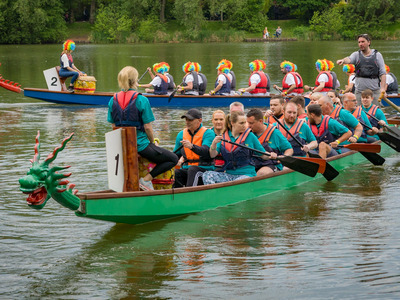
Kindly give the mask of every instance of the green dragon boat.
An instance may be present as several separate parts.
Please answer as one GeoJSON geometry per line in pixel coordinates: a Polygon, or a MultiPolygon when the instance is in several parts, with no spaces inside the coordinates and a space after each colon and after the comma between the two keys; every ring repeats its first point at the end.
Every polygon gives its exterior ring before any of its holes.
{"type": "MultiPolygon", "coordinates": [[[[20,184],[20,189],[23,193],[28,194],[27,202],[32,208],[39,209],[43,208],[51,197],[62,205],[75,212],[76,216],[119,223],[138,224],[171,218],[189,214],[199,213],[203,211],[210,210],[263,196],[315,180],[324,180],[321,174],[311,177],[288,169],[272,174],[235,181],[204,186],[148,191],[116,192],[110,190],[82,193],[78,193],[74,185],[66,179],[72,174],[59,172],[70,167],[49,166],[56,158],[58,153],[64,149],[67,142],[72,139],[72,133],[68,138],[64,139],[61,146],[56,148],[41,164],[39,150],[40,146],[39,133],[36,138],[35,155],[27,175],[19,180],[20,184]]],[[[367,161],[363,155],[356,151],[351,151],[326,160],[338,171],[367,161]]],[[[387,156],[396,153],[393,149],[382,143],[380,155],[387,156]]]]}

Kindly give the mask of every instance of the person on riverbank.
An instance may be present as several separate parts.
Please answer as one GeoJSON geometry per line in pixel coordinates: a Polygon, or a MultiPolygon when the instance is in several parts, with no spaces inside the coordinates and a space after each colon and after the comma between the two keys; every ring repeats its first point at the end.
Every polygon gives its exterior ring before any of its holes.
{"type": "Polygon", "coordinates": [[[302,94],[304,92],[303,85],[303,81],[299,73],[297,73],[297,66],[293,63],[288,61],[284,61],[280,63],[281,72],[285,75],[282,81],[282,88],[276,85],[272,86],[277,90],[281,92],[283,97],[288,96],[294,96],[302,94]]]}
{"type": "Polygon", "coordinates": [[[139,155],[156,164],[152,170],[142,178],[139,179],[139,185],[142,190],[154,190],[151,180],[158,175],[167,171],[174,167],[178,161],[177,155],[154,144],[154,137],[152,123],[155,119],[149,102],[147,98],[136,91],[138,78],[138,72],[133,66],[126,66],[118,73],[118,83],[121,91],[115,94],[110,100],[108,106],[108,122],[112,123],[113,128],[118,127],[134,126],[137,130],[137,150],[139,155]]]}
{"type": "Polygon", "coordinates": [[[209,150],[215,136],[213,131],[204,127],[202,123],[202,113],[197,109],[190,109],[183,115],[180,117],[186,121],[186,128],[179,132],[176,138],[174,152],[176,152],[180,149],[180,158],[178,164],[181,168],[175,170],[175,179],[174,188],[187,187],[201,185],[203,184],[201,177],[203,173],[208,170],[214,170],[213,158],[211,158],[209,150]]]}
{"type": "Polygon", "coordinates": [[[153,70],[155,73],[154,77],[150,70],[149,72],[151,77],[152,77],[152,81],[148,84],[139,84],[138,87],[140,87],[145,88],[145,92],[157,95],[166,95],[168,92],[168,88],[170,81],[169,77],[166,76],[165,73],[167,70],[166,66],[162,63],[157,63],[153,65],[153,70]]]}
{"type": "Polygon", "coordinates": [[[355,93],[355,66],[352,64],[344,64],[343,66],[343,70],[348,76],[348,82],[344,90],[341,90],[340,93],[342,94],[349,93],[347,92],[355,93]]]}
{"type": "Polygon", "coordinates": [[[249,86],[246,88],[242,88],[237,90],[244,95],[263,96],[269,96],[270,88],[270,80],[269,76],[262,70],[266,68],[266,63],[262,60],[255,60],[251,62],[250,61],[249,66],[251,74],[249,80],[249,86]]]}
{"type": "MultiPolygon", "coordinates": [[[[222,135],[216,136],[212,142],[210,149],[210,156],[214,159],[220,152],[225,162],[223,172],[209,171],[204,172],[203,177],[203,181],[206,185],[211,184],[237,180],[253,177],[257,176],[255,169],[252,151],[236,145],[231,144],[227,141],[235,142],[241,145],[253,148],[263,152],[265,151],[255,135],[251,131],[247,126],[245,113],[240,111],[235,111],[227,116],[225,122],[225,131],[222,135]]],[[[266,155],[262,155],[262,159],[270,159],[270,157],[266,155]]],[[[260,154],[254,153],[255,156],[260,154]]]]}
{"type": "Polygon", "coordinates": [[[354,64],[356,76],[355,80],[357,105],[361,105],[361,92],[364,90],[369,89],[373,91],[374,95],[374,104],[379,106],[378,99],[384,95],[386,91],[386,73],[384,60],[382,54],[376,50],[370,48],[371,42],[371,37],[367,34],[360,34],[357,38],[359,50],[354,52],[348,57],[337,60],[337,64],[341,65],[346,64],[354,64]]]}
{"type": "Polygon", "coordinates": [[[387,95],[398,95],[398,82],[396,77],[390,70],[389,66],[385,65],[386,75],[386,91],[387,95]]]}
{"type": "Polygon", "coordinates": [[[75,65],[73,61],[72,54],[76,47],[74,42],[71,40],[66,40],[63,45],[63,50],[61,54],[60,61],[60,65],[61,67],[59,72],[59,76],[62,77],[72,77],[68,89],[69,92],[74,92],[74,83],[78,78],[80,76],[86,75],[86,74],[78,69],[75,65]]]}
{"type": "Polygon", "coordinates": [[[265,39],[269,38],[269,34],[268,29],[269,28],[265,27],[263,33],[263,39],[265,39]]]}
{"type": "Polygon", "coordinates": [[[331,73],[329,71],[329,67],[327,61],[324,59],[318,59],[315,64],[318,75],[316,78],[314,87],[311,87],[307,85],[304,86],[304,90],[310,90],[313,92],[319,92],[324,94],[328,91],[332,89],[333,89],[333,77],[331,73]]]}
{"type": "Polygon", "coordinates": [[[277,127],[277,128],[288,141],[293,149],[293,156],[298,156],[305,157],[309,151],[314,149],[318,147],[318,143],[310,128],[305,120],[298,117],[297,105],[293,102],[289,101],[284,108],[284,117],[280,124],[277,122],[273,125],[277,127]],[[304,146],[301,146],[290,136],[292,135],[304,146]],[[289,131],[291,135],[287,132],[289,131]]]}
{"type": "Polygon", "coordinates": [[[269,174],[283,169],[282,165],[277,159],[276,161],[277,156],[283,154],[288,156],[293,155],[293,150],[291,145],[287,139],[283,135],[273,124],[264,123],[262,110],[253,107],[247,114],[247,122],[248,126],[258,139],[258,140],[267,152],[271,153],[271,159],[266,160],[258,157],[254,157],[255,169],[258,176],[269,174]]]}
{"type": "Polygon", "coordinates": [[[279,38],[282,34],[282,30],[280,26],[278,26],[275,32],[274,36],[277,38],[279,38]]]}
{"type": "Polygon", "coordinates": [[[273,116],[280,120],[283,119],[283,109],[285,102],[284,98],[280,95],[272,95],[270,99],[270,109],[265,112],[264,118],[266,123],[268,124],[272,124],[276,122],[273,116]]]}
{"type": "MultiPolygon", "coordinates": [[[[311,129],[318,143],[318,148],[309,151],[311,153],[318,154],[321,158],[325,159],[329,157],[337,155],[347,148],[340,149],[338,146],[340,144],[347,141],[352,135],[351,131],[346,127],[334,119],[329,116],[323,114],[322,107],[318,104],[313,104],[308,106],[308,112],[307,110],[308,120],[308,125],[311,129]]],[[[328,98],[330,97],[324,96],[323,98],[328,98]]]]}

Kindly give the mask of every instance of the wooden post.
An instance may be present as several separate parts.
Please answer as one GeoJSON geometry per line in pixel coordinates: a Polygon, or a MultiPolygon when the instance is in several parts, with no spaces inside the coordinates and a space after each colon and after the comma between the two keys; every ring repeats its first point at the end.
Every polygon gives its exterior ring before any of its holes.
{"type": "Polygon", "coordinates": [[[139,174],[138,161],[137,142],[136,127],[122,127],[123,132],[122,137],[123,150],[124,160],[124,176],[125,174],[124,192],[129,191],[139,191],[139,174]]]}

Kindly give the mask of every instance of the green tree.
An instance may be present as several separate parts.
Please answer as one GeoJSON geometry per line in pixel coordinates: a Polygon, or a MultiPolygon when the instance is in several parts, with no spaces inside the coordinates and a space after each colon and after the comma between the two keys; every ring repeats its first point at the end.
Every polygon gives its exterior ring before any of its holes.
{"type": "Polygon", "coordinates": [[[205,20],[203,12],[202,1],[200,0],[194,0],[190,1],[184,0],[175,0],[175,16],[182,26],[183,26],[191,32],[195,31],[199,31],[204,23],[205,20]]]}
{"type": "Polygon", "coordinates": [[[284,7],[289,9],[290,13],[293,17],[299,18],[305,20],[310,20],[316,11],[324,11],[328,7],[333,4],[339,3],[341,0],[275,0],[273,5],[284,7]]]}
{"type": "Polygon", "coordinates": [[[263,30],[268,19],[266,15],[263,13],[265,6],[265,0],[242,0],[240,1],[236,1],[235,5],[231,5],[231,11],[232,13],[229,17],[229,21],[232,26],[237,29],[242,30],[253,32],[260,32],[263,30]]]}
{"type": "Polygon", "coordinates": [[[310,22],[310,29],[317,33],[320,38],[328,40],[339,33],[340,33],[343,27],[343,7],[339,6],[335,6],[322,12],[315,12],[310,22]]]}

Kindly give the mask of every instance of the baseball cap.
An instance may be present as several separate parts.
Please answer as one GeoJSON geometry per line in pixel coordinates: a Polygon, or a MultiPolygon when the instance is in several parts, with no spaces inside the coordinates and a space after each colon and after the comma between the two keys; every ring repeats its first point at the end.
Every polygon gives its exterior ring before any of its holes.
{"type": "Polygon", "coordinates": [[[190,120],[199,119],[203,118],[202,117],[202,113],[197,109],[192,109],[188,110],[185,114],[180,117],[182,118],[186,118],[190,120]]]}

